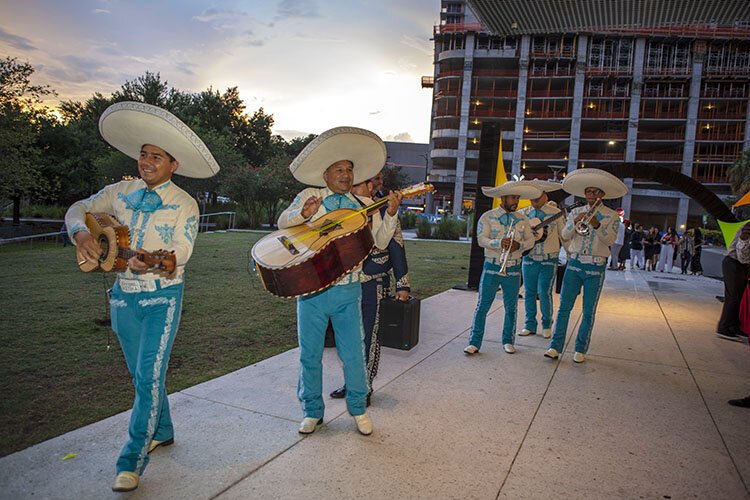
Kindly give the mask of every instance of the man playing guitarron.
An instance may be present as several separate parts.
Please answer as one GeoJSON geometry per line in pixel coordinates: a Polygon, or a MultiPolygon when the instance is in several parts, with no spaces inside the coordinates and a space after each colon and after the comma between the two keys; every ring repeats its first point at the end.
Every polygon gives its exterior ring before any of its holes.
{"type": "MultiPolygon", "coordinates": [[[[372,422],[366,411],[366,398],[370,391],[365,363],[364,348],[364,333],[361,309],[361,264],[326,289],[298,298],[297,307],[298,336],[301,367],[298,384],[298,397],[302,405],[304,417],[298,430],[301,434],[310,434],[323,422],[324,402],[322,396],[322,361],[325,333],[330,318],[334,328],[337,352],[343,364],[347,409],[354,418],[359,432],[364,435],[372,434],[372,422]]],[[[278,227],[282,229],[314,221],[339,208],[359,209],[360,205],[351,193],[352,186],[371,178],[383,167],[386,157],[386,147],[377,135],[367,130],[351,127],[339,127],[324,132],[310,143],[289,166],[296,180],[313,187],[303,190],[279,217],[278,227]]],[[[377,210],[372,215],[372,232],[375,246],[386,249],[395,229],[401,193],[393,192],[388,197],[388,207],[383,218],[377,210]]],[[[360,197],[366,205],[372,204],[372,199],[360,197]]]]}

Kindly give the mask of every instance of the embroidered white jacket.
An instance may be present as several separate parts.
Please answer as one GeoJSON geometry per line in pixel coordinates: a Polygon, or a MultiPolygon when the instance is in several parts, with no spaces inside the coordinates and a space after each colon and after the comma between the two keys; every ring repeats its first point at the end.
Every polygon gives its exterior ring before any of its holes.
{"type": "MultiPolygon", "coordinates": [[[[199,212],[197,201],[170,180],[158,186],[153,190],[162,198],[162,206],[153,212],[145,212],[130,209],[125,202],[125,197],[132,192],[146,188],[145,182],[139,179],[132,181],[123,181],[109,185],[87,199],[76,202],[68,210],[65,217],[66,224],[71,240],[75,243],[74,234],[80,231],[87,231],[85,223],[85,212],[104,212],[115,216],[120,223],[128,226],[130,234],[130,248],[150,251],[163,250],[175,250],[177,268],[174,276],[169,276],[170,280],[181,280],[185,266],[191,256],[198,231],[199,212]]],[[[117,275],[122,278],[148,280],[163,277],[154,273],[135,274],[129,269],[117,275]]]]}
{"type": "Polygon", "coordinates": [[[574,220],[576,216],[589,210],[588,205],[571,210],[562,231],[562,237],[566,243],[566,250],[570,256],[581,256],[606,257],[610,256],[610,247],[615,241],[620,221],[617,212],[603,205],[598,208],[595,216],[601,224],[597,230],[592,228],[586,236],[582,236],[574,231],[574,220]]]}
{"type": "MultiPolygon", "coordinates": [[[[560,244],[562,237],[562,231],[565,222],[563,216],[559,218],[546,227],[547,233],[547,238],[542,242],[536,242],[528,256],[531,257],[544,257],[557,259],[560,249],[560,244]]],[[[539,209],[535,209],[532,205],[519,210],[530,219],[534,218],[538,218],[543,221],[560,212],[560,209],[548,201],[546,204],[539,209]]]]}
{"type": "Polygon", "coordinates": [[[499,259],[503,252],[501,241],[505,236],[510,224],[515,224],[515,232],[514,239],[519,242],[520,248],[510,253],[508,257],[509,261],[515,261],[521,259],[522,253],[532,247],[535,242],[528,223],[528,218],[519,211],[507,213],[501,206],[483,213],[477,224],[477,240],[479,245],[485,249],[485,259],[499,259]]]}

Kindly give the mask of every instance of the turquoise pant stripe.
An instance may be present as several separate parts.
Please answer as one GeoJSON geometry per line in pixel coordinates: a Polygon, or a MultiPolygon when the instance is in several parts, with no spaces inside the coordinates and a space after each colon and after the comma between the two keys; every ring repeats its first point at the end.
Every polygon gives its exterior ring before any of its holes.
{"type": "Polygon", "coordinates": [[[551,328],[553,320],[553,305],[552,298],[554,278],[557,270],[557,259],[538,261],[524,258],[522,267],[524,288],[525,322],[524,328],[537,333],[537,313],[536,298],[538,295],[542,321],[542,328],[551,328]]]}
{"type": "Polygon", "coordinates": [[[324,402],[322,396],[322,357],[324,348],[325,332],[330,318],[335,334],[336,348],[343,365],[346,389],[346,402],[349,413],[356,416],[365,413],[366,397],[369,392],[369,387],[365,363],[364,340],[364,332],[361,309],[361,284],[357,282],[347,285],[332,286],[321,292],[298,299],[297,313],[300,362],[300,373],[298,383],[298,395],[305,417],[316,418],[324,418],[324,402]]]}
{"type": "Polygon", "coordinates": [[[501,276],[497,274],[501,266],[485,261],[482,275],[480,281],[478,302],[474,314],[469,344],[481,348],[486,322],[487,315],[496,295],[498,287],[502,288],[505,314],[502,335],[502,344],[514,344],[515,335],[518,297],[521,278],[521,264],[506,268],[506,276],[501,276]]]}
{"type": "Polygon", "coordinates": [[[135,399],[128,428],[128,439],[122,449],[116,466],[117,472],[128,471],[143,472],[148,462],[147,448],[152,438],[161,441],[173,438],[174,433],[165,386],[166,372],[173,343],[179,324],[184,284],[174,285],[154,292],[124,293],[117,282],[112,290],[110,304],[112,326],[118,337],[135,389],[135,399]]]}
{"type": "Polygon", "coordinates": [[[567,266],[562,285],[559,309],[552,338],[549,347],[555,349],[559,352],[563,351],[571,311],[579,294],[583,291],[582,317],[575,343],[575,352],[587,353],[595,318],[595,314],[597,305],[603,285],[605,274],[606,263],[600,264],[584,264],[575,259],[571,259],[567,266]]]}

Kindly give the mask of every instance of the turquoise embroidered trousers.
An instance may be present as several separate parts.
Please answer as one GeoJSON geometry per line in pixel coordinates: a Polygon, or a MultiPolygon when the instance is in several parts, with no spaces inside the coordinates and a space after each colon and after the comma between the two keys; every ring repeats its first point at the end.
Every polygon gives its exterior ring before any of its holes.
{"type": "Polygon", "coordinates": [[[366,395],[370,392],[366,371],[364,345],[364,332],[361,309],[361,284],[356,282],[345,285],[332,286],[325,290],[312,295],[298,298],[297,311],[299,351],[301,364],[298,385],[298,395],[305,417],[316,418],[324,418],[324,402],[322,396],[322,359],[326,330],[330,318],[335,335],[336,348],[343,365],[346,390],[346,402],[349,413],[354,416],[365,414],[366,395]]]}
{"type": "Polygon", "coordinates": [[[581,323],[578,330],[575,345],[575,352],[587,353],[595,318],[596,309],[605,276],[606,262],[599,264],[584,264],[575,259],[572,259],[568,262],[562,285],[559,308],[553,334],[549,348],[555,348],[559,353],[563,351],[571,311],[579,294],[583,291],[583,307],[581,323]]]}
{"type": "Polygon", "coordinates": [[[112,326],[118,337],[135,389],[135,398],[128,430],[129,437],[122,449],[116,465],[117,472],[130,471],[142,474],[148,462],[147,450],[152,439],[163,441],[173,438],[173,428],[165,386],[167,366],[180,318],[184,283],[171,286],[151,292],[124,293],[117,282],[111,291],[110,306],[112,326]]]}
{"type": "Polygon", "coordinates": [[[522,267],[524,291],[525,319],[525,324],[524,328],[532,332],[537,332],[537,295],[539,299],[539,308],[541,312],[542,328],[551,328],[553,320],[553,305],[552,298],[554,278],[557,270],[557,258],[537,261],[524,257],[522,267]]]}
{"type": "Polygon", "coordinates": [[[506,267],[506,276],[499,276],[500,265],[485,261],[480,281],[478,302],[474,314],[469,344],[481,349],[487,315],[496,295],[498,287],[502,288],[505,315],[502,336],[502,344],[513,344],[515,336],[518,296],[521,278],[521,264],[506,267]]]}

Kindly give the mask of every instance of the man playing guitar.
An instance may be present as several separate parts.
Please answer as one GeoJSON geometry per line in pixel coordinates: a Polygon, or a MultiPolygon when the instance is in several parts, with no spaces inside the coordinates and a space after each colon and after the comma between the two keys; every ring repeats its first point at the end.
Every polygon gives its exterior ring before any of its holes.
{"type": "MultiPolygon", "coordinates": [[[[544,338],[550,338],[553,312],[552,295],[554,280],[556,273],[564,220],[558,215],[554,220],[543,228],[534,231],[534,237],[537,241],[529,252],[523,257],[522,270],[524,290],[525,320],[524,328],[518,333],[519,337],[537,334],[537,309],[536,304],[538,296],[542,319],[542,330],[544,338]]],[[[531,200],[531,206],[525,208],[520,211],[530,219],[532,228],[539,222],[549,221],[562,211],[550,200],[547,193],[562,189],[561,183],[535,180],[530,182],[542,191],[542,196],[531,200]]]]}

